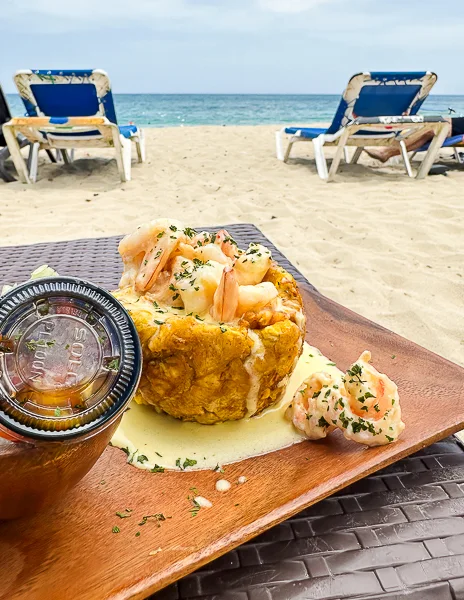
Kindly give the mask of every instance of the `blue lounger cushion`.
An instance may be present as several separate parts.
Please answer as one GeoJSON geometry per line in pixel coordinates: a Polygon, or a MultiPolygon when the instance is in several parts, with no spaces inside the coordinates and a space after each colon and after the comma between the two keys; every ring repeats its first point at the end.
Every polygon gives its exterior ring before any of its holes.
{"type": "Polygon", "coordinates": [[[297,127],[289,127],[285,129],[285,133],[290,135],[294,135],[300,132],[300,136],[309,139],[313,139],[318,136],[327,132],[327,128],[319,128],[297,127]]]}
{"type": "MultiPolygon", "coordinates": [[[[464,146],[464,135],[458,135],[456,136],[450,137],[446,138],[446,139],[442,145],[442,147],[449,147],[464,146]]],[[[430,142],[421,147],[415,152],[421,152],[425,151],[429,148],[430,144],[430,142]]]]}
{"type": "MultiPolygon", "coordinates": [[[[62,131],[58,132],[53,132],[53,137],[63,137],[74,138],[94,136],[101,136],[100,132],[97,130],[91,130],[93,131],[81,132],[66,132],[62,131]]],[[[139,132],[137,125],[123,125],[118,127],[120,132],[123,137],[127,139],[130,139],[139,132]]],[[[56,118],[51,118],[50,121],[59,124],[65,124],[66,119],[56,118]]],[[[45,137],[47,137],[45,133],[45,137]]]]}

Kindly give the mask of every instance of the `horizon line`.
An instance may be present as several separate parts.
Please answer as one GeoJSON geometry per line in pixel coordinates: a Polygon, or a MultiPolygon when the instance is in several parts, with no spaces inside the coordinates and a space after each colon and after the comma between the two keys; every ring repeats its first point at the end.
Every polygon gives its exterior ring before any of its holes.
{"type": "MultiPolygon", "coordinates": [[[[298,92],[294,93],[288,92],[211,92],[116,92],[112,90],[113,95],[145,95],[164,96],[168,95],[179,96],[192,96],[196,95],[201,96],[205,95],[220,96],[228,96],[232,95],[239,96],[334,96],[341,97],[341,92],[326,92],[322,93],[312,92],[298,92]]],[[[436,96],[464,96],[464,94],[448,93],[430,93],[427,97],[436,96]]],[[[12,92],[5,91],[6,94],[21,96],[17,90],[12,92]]]]}

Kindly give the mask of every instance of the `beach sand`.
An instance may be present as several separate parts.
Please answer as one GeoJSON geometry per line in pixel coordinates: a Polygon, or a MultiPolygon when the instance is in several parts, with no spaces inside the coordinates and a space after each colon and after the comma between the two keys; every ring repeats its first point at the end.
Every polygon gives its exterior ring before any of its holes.
{"type": "Polygon", "coordinates": [[[77,161],[70,165],[52,165],[42,158],[38,182],[31,186],[0,183],[0,230],[1,246],[126,233],[144,221],[162,216],[177,218],[192,226],[238,222],[255,222],[322,293],[361,314],[453,361],[464,366],[464,167],[455,167],[445,176],[430,176],[422,182],[407,178],[402,167],[382,165],[364,156],[357,166],[342,166],[335,182],[327,184],[319,179],[316,173],[311,144],[298,144],[294,150],[295,159],[287,164],[275,160],[274,127],[234,127],[147,129],[147,162],[143,165],[133,164],[132,181],[121,185],[111,151],[93,150],[76,152],[77,161]]]}

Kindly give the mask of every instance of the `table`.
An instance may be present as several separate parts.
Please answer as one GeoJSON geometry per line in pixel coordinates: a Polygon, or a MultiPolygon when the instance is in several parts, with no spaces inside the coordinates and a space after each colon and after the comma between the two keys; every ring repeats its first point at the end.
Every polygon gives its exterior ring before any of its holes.
{"type": "MultiPolygon", "coordinates": [[[[152,600],[230,600],[357,599],[464,600],[464,453],[455,438],[448,438],[346,488],[334,496],[322,501],[152,596],[152,600]]],[[[118,239],[113,237],[4,248],[0,248],[0,283],[27,280],[31,270],[47,262],[62,275],[82,276],[110,289],[115,287],[120,275],[120,263],[114,258],[118,239]]],[[[239,244],[246,244],[247,240],[260,241],[271,247],[274,257],[301,282],[308,283],[301,273],[252,225],[226,225],[239,244]]]]}

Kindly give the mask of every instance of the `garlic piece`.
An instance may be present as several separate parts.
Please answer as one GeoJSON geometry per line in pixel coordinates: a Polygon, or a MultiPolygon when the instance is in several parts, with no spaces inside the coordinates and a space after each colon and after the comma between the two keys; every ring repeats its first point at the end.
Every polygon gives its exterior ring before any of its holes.
{"type": "Polygon", "coordinates": [[[237,481],[238,484],[242,484],[247,482],[247,478],[244,476],[240,476],[237,481]]]}
{"type": "Polygon", "coordinates": [[[228,491],[231,487],[231,483],[225,479],[221,479],[216,482],[216,490],[220,492],[224,492],[228,491]]]}
{"type": "Polygon", "coordinates": [[[196,496],[194,499],[195,503],[202,508],[210,508],[213,506],[211,502],[207,499],[201,496],[196,496]]]}

